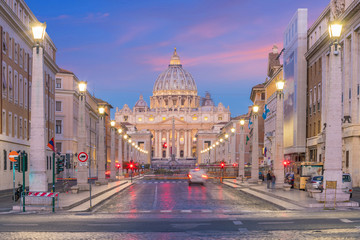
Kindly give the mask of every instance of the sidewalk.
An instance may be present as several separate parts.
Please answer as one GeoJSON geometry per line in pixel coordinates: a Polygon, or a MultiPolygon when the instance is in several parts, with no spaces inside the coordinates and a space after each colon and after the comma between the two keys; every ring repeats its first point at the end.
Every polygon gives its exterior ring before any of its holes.
{"type": "MultiPolygon", "coordinates": [[[[224,179],[224,184],[237,189],[241,191],[255,196],[264,200],[272,203],[286,210],[303,210],[307,208],[323,208],[325,203],[320,203],[313,198],[309,197],[307,192],[294,189],[292,189],[289,191],[285,191],[281,189],[267,189],[265,184],[258,185],[254,185],[242,183],[236,179],[224,179]]],[[[351,206],[346,207],[359,207],[357,202],[350,201],[349,203],[351,206]]],[[[342,204],[337,204],[337,207],[344,207],[340,205],[342,204]]]]}

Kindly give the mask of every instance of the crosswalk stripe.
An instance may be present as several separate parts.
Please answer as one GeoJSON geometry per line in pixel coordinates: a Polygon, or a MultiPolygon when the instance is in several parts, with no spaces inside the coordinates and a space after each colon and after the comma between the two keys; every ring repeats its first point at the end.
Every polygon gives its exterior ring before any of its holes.
{"type": "Polygon", "coordinates": [[[241,225],[244,224],[240,221],[234,221],[232,222],[236,225],[241,225]]]}
{"type": "Polygon", "coordinates": [[[354,221],[347,219],[341,219],[339,220],[345,223],[351,223],[354,221]]]}
{"type": "Polygon", "coordinates": [[[172,210],[162,210],[159,212],[168,213],[172,212],[172,210]]]}
{"type": "Polygon", "coordinates": [[[204,209],[205,210],[200,210],[204,213],[209,213],[214,211],[210,210],[204,209]]]}
{"type": "Polygon", "coordinates": [[[191,213],[193,211],[189,210],[181,210],[182,213],[191,213]]]}

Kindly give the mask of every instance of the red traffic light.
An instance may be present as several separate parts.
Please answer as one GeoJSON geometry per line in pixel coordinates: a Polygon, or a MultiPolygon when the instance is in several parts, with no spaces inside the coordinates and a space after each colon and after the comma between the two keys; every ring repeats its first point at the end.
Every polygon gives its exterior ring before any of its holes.
{"type": "Polygon", "coordinates": [[[284,160],[283,163],[284,166],[289,166],[290,165],[290,161],[288,160],[284,160]]]}
{"type": "Polygon", "coordinates": [[[220,168],[224,168],[225,167],[225,163],[222,162],[220,166],[222,167],[220,168]]]}
{"type": "Polygon", "coordinates": [[[166,141],[163,145],[163,148],[167,148],[167,144],[166,141]]]}
{"type": "Polygon", "coordinates": [[[133,166],[135,165],[131,164],[130,163],[129,168],[133,169],[135,167],[133,166]]]}
{"type": "Polygon", "coordinates": [[[118,168],[119,170],[120,166],[120,163],[116,163],[115,165],[117,169],[118,168]]]}
{"type": "Polygon", "coordinates": [[[237,165],[237,163],[233,163],[233,167],[236,167],[237,165]]]}

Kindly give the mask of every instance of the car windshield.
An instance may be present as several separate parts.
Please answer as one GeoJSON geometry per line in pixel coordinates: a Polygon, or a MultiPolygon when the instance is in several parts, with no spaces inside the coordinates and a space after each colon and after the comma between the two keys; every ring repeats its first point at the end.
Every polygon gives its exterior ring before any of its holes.
{"type": "Polygon", "coordinates": [[[342,181],[345,182],[351,182],[351,179],[350,175],[343,175],[342,181]]]}
{"type": "Polygon", "coordinates": [[[314,178],[313,176],[313,181],[322,181],[323,180],[323,176],[315,176],[314,178]]]}

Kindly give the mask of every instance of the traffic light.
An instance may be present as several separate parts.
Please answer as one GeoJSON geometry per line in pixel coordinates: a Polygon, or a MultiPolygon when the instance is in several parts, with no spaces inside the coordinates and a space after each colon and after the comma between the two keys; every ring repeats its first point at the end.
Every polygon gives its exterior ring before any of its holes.
{"type": "Polygon", "coordinates": [[[22,172],[27,172],[28,170],[28,155],[24,150],[21,154],[22,158],[21,156],[20,167],[22,172]]]}
{"type": "Polygon", "coordinates": [[[59,173],[64,171],[64,167],[65,161],[64,156],[61,156],[57,158],[56,165],[56,173],[59,174],[59,173]]]}
{"type": "Polygon", "coordinates": [[[289,166],[290,165],[290,161],[288,160],[284,160],[283,163],[284,167],[289,166]]]}
{"type": "Polygon", "coordinates": [[[233,163],[233,167],[237,167],[237,163],[233,163]]]}
{"type": "Polygon", "coordinates": [[[115,166],[118,170],[120,167],[120,163],[116,163],[115,166]]]}
{"type": "Polygon", "coordinates": [[[224,161],[223,163],[222,161],[220,165],[221,169],[224,169],[225,165],[224,161]]]}
{"type": "Polygon", "coordinates": [[[21,172],[20,163],[20,156],[19,156],[15,158],[16,162],[14,162],[14,166],[15,170],[18,170],[16,171],[21,172]]]}
{"type": "Polygon", "coordinates": [[[166,141],[163,145],[163,149],[164,147],[166,150],[167,146],[167,144],[166,141]]]}

